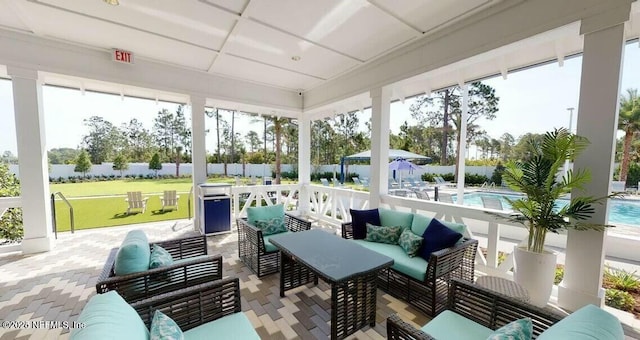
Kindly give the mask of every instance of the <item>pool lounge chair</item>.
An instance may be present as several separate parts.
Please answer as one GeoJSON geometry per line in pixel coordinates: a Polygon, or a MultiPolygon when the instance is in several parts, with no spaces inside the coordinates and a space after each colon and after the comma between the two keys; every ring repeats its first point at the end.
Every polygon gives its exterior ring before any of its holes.
{"type": "Polygon", "coordinates": [[[456,187],[456,184],[449,181],[445,181],[441,176],[434,176],[435,185],[438,186],[456,187]]]}
{"type": "Polygon", "coordinates": [[[504,210],[502,203],[499,198],[495,197],[487,196],[481,196],[482,203],[484,208],[492,209],[497,210],[504,210]]]}

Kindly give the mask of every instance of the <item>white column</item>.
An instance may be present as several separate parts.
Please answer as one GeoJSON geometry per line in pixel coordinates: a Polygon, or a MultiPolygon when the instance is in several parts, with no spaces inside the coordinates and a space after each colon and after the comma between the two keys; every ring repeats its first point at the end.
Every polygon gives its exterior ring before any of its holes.
{"type": "Polygon", "coordinates": [[[298,151],[298,179],[301,189],[299,194],[298,209],[302,215],[309,214],[310,210],[309,197],[309,190],[311,170],[311,121],[301,113],[302,117],[298,119],[298,144],[299,142],[298,151]]]}
{"type": "Polygon", "coordinates": [[[48,251],[53,247],[50,196],[48,174],[48,163],[46,147],[44,114],[42,102],[42,86],[38,79],[38,71],[8,66],[7,71],[12,79],[13,96],[19,163],[19,171],[23,216],[24,238],[22,242],[22,253],[32,253],[48,251]]]}
{"type": "Polygon", "coordinates": [[[467,135],[467,120],[468,112],[469,90],[469,86],[466,84],[461,87],[462,95],[462,101],[461,122],[459,134],[460,134],[460,140],[458,152],[458,161],[457,168],[458,166],[457,187],[457,198],[456,203],[459,205],[463,205],[464,200],[465,178],[466,143],[467,135]]]}
{"type": "MultiPolygon", "coordinates": [[[[615,25],[605,23],[596,30],[586,32],[584,39],[584,47],[577,127],[577,134],[589,139],[590,145],[574,163],[574,169],[590,169],[593,180],[585,186],[586,195],[599,197],[608,195],[613,172],[613,163],[618,115],[619,89],[624,41],[624,24],[617,21],[615,25]]],[[[569,231],[567,241],[564,279],[560,285],[558,295],[559,305],[570,310],[575,310],[587,304],[602,305],[604,296],[602,285],[605,233],[593,231],[569,231]]],[[[603,224],[607,221],[608,204],[606,205],[594,205],[595,212],[589,222],[603,224]]],[[[573,195],[582,194],[574,190],[573,195]]],[[[581,30],[585,29],[584,19],[581,30]]]]}
{"type": "Polygon", "coordinates": [[[199,225],[200,207],[197,198],[197,190],[198,184],[205,183],[207,179],[206,164],[205,123],[205,108],[206,98],[201,96],[191,95],[190,98],[191,105],[192,135],[192,164],[193,168],[192,173],[192,178],[194,190],[194,226],[195,230],[199,231],[199,225]]]}
{"type": "Polygon", "coordinates": [[[380,204],[380,195],[384,195],[388,193],[388,182],[389,172],[388,168],[389,158],[390,111],[390,101],[391,91],[387,88],[378,88],[370,90],[370,96],[372,100],[372,121],[370,171],[371,169],[369,208],[378,208],[380,204]]]}

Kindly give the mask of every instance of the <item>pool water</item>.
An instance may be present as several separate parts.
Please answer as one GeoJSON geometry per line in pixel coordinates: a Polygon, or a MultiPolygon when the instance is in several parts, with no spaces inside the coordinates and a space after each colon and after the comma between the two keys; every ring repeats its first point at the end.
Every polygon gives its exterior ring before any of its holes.
{"type": "MultiPolygon", "coordinates": [[[[613,225],[622,224],[636,226],[640,227],[640,200],[611,199],[609,214],[609,219],[608,223],[613,225]]],[[[469,193],[464,195],[464,205],[479,207],[483,207],[481,196],[490,197],[500,198],[503,208],[510,211],[511,207],[504,197],[507,197],[511,199],[516,199],[521,197],[515,194],[502,194],[483,192],[477,192],[475,193],[469,193]]],[[[564,205],[568,203],[568,200],[560,200],[559,203],[564,205]]],[[[455,202],[455,194],[453,198],[455,202]]]]}

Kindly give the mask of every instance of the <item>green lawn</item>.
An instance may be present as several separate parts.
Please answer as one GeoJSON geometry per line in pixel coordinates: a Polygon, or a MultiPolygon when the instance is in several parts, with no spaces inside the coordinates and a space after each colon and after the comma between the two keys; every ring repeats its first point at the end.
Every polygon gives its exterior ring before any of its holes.
{"type": "MultiPolygon", "coordinates": [[[[164,213],[160,211],[161,208],[160,195],[144,195],[149,197],[145,213],[133,213],[129,215],[126,214],[128,205],[125,201],[125,196],[72,199],[69,200],[74,210],[75,230],[121,225],[188,218],[188,212],[187,205],[188,197],[187,193],[180,195],[178,211],[172,210],[168,210],[164,213]]],[[[70,230],[69,209],[62,201],[56,201],[56,218],[58,231],[66,231],[70,230]]],[[[195,202],[192,201],[192,209],[195,202]]]]}
{"type": "MultiPolygon", "coordinates": [[[[60,192],[66,197],[102,196],[109,195],[125,195],[129,191],[140,191],[144,194],[161,193],[165,190],[175,190],[181,193],[188,193],[192,185],[192,178],[182,178],[178,179],[131,179],[108,181],[76,183],[49,184],[51,193],[60,192]]],[[[224,182],[229,183],[235,183],[232,178],[227,179],[218,178],[214,179],[209,179],[208,182],[213,182],[220,183],[224,182]]]]}

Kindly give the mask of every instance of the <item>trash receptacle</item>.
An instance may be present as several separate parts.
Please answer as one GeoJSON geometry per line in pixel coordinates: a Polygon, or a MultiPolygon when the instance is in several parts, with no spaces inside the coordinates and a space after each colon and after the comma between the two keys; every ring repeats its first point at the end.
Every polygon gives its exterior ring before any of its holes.
{"type": "Polygon", "coordinates": [[[272,177],[264,177],[263,180],[263,184],[266,185],[272,185],[272,177]]]}
{"type": "Polygon", "coordinates": [[[231,231],[231,200],[230,191],[231,185],[225,184],[221,184],[203,183],[198,186],[198,203],[200,208],[199,221],[199,225],[201,234],[215,234],[229,232],[231,231]]]}

